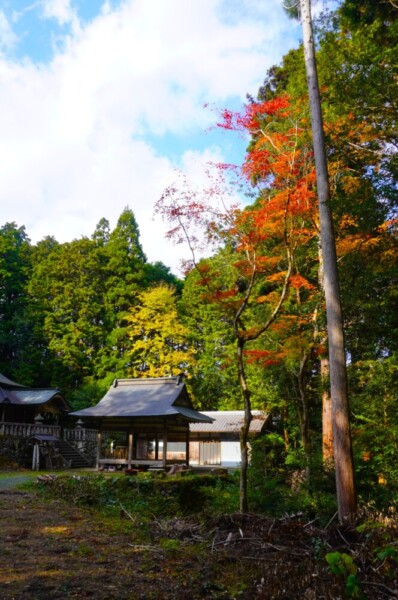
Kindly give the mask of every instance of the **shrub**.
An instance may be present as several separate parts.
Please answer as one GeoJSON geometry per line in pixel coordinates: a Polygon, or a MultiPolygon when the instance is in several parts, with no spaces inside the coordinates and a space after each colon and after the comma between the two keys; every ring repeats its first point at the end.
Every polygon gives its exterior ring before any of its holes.
{"type": "MultiPolygon", "coordinates": [[[[183,515],[207,511],[213,512],[212,503],[217,504],[225,486],[236,488],[235,482],[230,480],[228,476],[224,479],[211,475],[194,475],[178,478],[155,479],[145,473],[133,478],[116,475],[112,477],[101,475],[69,476],[60,476],[53,480],[51,485],[43,485],[42,490],[46,493],[62,498],[66,498],[79,505],[91,506],[101,508],[126,506],[129,511],[140,514],[140,518],[152,519],[154,513],[161,518],[173,516],[179,514],[183,515]]],[[[221,504],[224,509],[226,504],[221,504]]]]}

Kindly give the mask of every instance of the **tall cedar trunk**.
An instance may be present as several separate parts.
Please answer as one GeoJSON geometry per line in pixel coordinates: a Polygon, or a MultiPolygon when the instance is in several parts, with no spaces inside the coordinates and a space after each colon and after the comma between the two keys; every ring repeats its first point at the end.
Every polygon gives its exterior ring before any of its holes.
{"type": "Polygon", "coordinates": [[[330,380],[334,443],[334,450],[338,512],[340,521],[354,519],[356,512],[356,499],[350,427],[343,328],[337,268],[337,260],[330,202],[330,194],[325,144],[324,140],[320,98],[315,57],[310,4],[310,0],[300,0],[301,16],[307,80],[311,111],[313,142],[317,179],[322,250],[324,263],[324,282],[326,306],[330,369],[330,380]]]}
{"type": "Polygon", "coordinates": [[[244,367],[243,351],[245,342],[242,338],[238,338],[237,343],[237,352],[239,375],[240,383],[243,395],[244,403],[244,421],[240,433],[241,464],[240,479],[240,512],[245,514],[248,510],[247,489],[248,450],[248,439],[250,424],[252,419],[250,397],[250,391],[247,384],[244,367]]]}
{"type": "MultiPolygon", "coordinates": [[[[324,468],[328,470],[334,468],[333,437],[333,428],[332,409],[329,385],[329,361],[328,357],[323,355],[320,359],[320,368],[322,399],[322,455],[324,468]]],[[[319,265],[318,278],[320,289],[324,295],[323,259],[322,251],[319,242],[319,265]]],[[[324,346],[327,344],[327,335],[321,339],[321,345],[324,346]]]]}

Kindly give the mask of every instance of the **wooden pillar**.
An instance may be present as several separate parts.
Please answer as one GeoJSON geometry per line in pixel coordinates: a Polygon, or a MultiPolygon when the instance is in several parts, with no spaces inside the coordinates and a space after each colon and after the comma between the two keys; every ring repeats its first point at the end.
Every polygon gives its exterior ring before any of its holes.
{"type": "Polygon", "coordinates": [[[37,471],[40,470],[40,444],[37,444],[36,447],[37,447],[36,462],[36,469],[37,471]]]}
{"type": "Polygon", "coordinates": [[[165,422],[164,426],[163,435],[163,467],[166,467],[167,453],[167,427],[165,422]]]}
{"type": "Polygon", "coordinates": [[[36,470],[36,452],[37,444],[34,444],[33,448],[32,465],[32,470],[36,470]]]}
{"type": "Polygon", "coordinates": [[[189,466],[190,454],[190,437],[189,426],[188,424],[188,429],[186,433],[186,465],[189,466]]]}
{"type": "Polygon", "coordinates": [[[97,451],[96,466],[98,470],[100,466],[101,451],[102,443],[102,432],[100,431],[98,431],[97,436],[97,451]]]}
{"type": "Polygon", "coordinates": [[[39,444],[35,442],[33,449],[32,466],[32,470],[39,470],[40,466],[40,453],[39,444]]]}
{"type": "Polygon", "coordinates": [[[155,437],[155,460],[157,461],[159,458],[159,436],[158,432],[156,432],[155,437]]]}
{"type": "Polygon", "coordinates": [[[127,465],[128,469],[131,469],[132,460],[133,452],[133,433],[130,431],[128,435],[128,463],[127,465]]]}

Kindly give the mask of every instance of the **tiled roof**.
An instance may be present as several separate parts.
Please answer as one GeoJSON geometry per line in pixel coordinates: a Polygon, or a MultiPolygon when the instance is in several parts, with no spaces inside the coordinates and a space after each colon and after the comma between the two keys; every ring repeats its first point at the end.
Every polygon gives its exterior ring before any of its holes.
{"type": "Polygon", "coordinates": [[[19,384],[14,382],[6,377],[0,373],[0,386],[5,387],[3,388],[8,388],[12,389],[17,388],[24,388],[25,386],[19,384]]]}
{"type": "Polygon", "coordinates": [[[19,398],[21,404],[31,405],[32,404],[44,404],[51,400],[55,396],[60,394],[59,390],[55,389],[30,389],[26,390],[14,390],[13,393],[15,395],[19,398]]]}
{"type": "MultiPolygon", "coordinates": [[[[244,411],[203,411],[203,414],[213,419],[213,422],[209,423],[194,423],[190,424],[190,432],[195,433],[239,433],[240,430],[243,424],[244,416],[244,411]]],[[[249,433],[260,433],[263,427],[268,418],[268,414],[262,411],[257,410],[253,410],[249,433]]]]}
{"type": "Polygon", "coordinates": [[[56,396],[61,397],[65,405],[65,409],[67,409],[67,405],[65,400],[60,392],[57,388],[35,389],[15,383],[6,377],[0,374],[0,404],[33,405],[41,405],[46,403],[56,396]]]}
{"type": "Polygon", "coordinates": [[[95,406],[78,411],[70,414],[83,418],[118,417],[165,417],[179,414],[190,421],[207,422],[212,420],[192,408],[184,382],[175,376],[167,378],[148,378],[116,380],[102,400],[95,406]]]}

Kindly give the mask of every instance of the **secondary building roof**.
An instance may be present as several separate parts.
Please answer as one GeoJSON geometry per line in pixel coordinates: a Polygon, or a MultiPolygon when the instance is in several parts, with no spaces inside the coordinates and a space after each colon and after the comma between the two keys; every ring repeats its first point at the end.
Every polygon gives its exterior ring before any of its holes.
{"type": "Polygon", "coordinates": [[[46,404],[56,398],[64,410],[68,410],[68,406],[66,402],[58,388],[49,388],[37,389],[22,385],[14,382],[1,374],[0,375],[0,404],[9,404],[29,406],[40,405],[46,404]]]}
{"type": "Polygon", "coordinates": [[[14,382],[6,377],[0,373],[0,386],[5,387],[3,388],[8,388],[12,389],[17,388],[22,388],[26,387],[22,385],[14,382]]]}
{"type": "MultiPolygon", "coordinates": [[[[201,423],[192,423],[190,426],[190,433],[239,433],[244,421],[244,411],[205,411],[201,414],[204,414],[213,420],[211,422],[201,423]]],[[[252,419],[250,426],[249,433],[259,433],[263,430],[264,425],[268,418],[268,414],[259,410],[252,410],[252,419]]]]}
{"type": "Polygon", "coordinates": [[[189,422],[211,422],[211,418],[193,409],[190,400],[185,384],[180,378],[176,377],[162,378],[116,379],[104,398],[95,406],[71,413],[74,416],[85,418],[134,418],[157,417],[170,417],[179,415],[189,422]]]}

